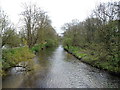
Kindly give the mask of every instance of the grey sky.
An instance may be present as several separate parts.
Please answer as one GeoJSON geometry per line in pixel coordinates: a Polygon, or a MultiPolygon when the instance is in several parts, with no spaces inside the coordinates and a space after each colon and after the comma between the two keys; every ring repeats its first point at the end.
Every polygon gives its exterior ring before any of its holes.
{"type": "Polygon", "coordinates": [[[69,22],[73,19],[77,19],[81,21],[82,21],[89,15],[90,15],[91,12],[99,2],[117,1],[120,1],[118,0],[0,0],[0,5],[5,12],[6,12],[9,17],[9,18],[15,25],[17,28],[19,25],[18,21],[19,23],[20,11],[21,13],[23,9],[22,7],[22,3],[27,2],[35,3],[45,11],[47,11],[49,16],[52,21],[52,26],[56,28],[57,33],[62,33],[62,30],[60,29],[63,24],[69,22]]]}

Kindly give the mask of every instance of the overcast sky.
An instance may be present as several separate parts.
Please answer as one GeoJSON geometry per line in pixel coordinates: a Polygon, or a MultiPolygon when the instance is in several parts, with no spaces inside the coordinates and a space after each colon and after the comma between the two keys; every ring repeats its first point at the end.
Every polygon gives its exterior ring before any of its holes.
{"type": "Polygon", "coordinates": [[[2,7],[2,9],[6,12],[9,17],[10,21],[11,20],[17,27],[18,25],[20,15],[19,14],[23,11],[22,4],[23,3],[35,3],[45,11],[47,11],[49,16],[52,21],[52,26],[56,28],[57,33],[62,33],[62,30],[60,29],[63,24],[69,22],[73,19],[78,19],[80,21],[86,20],[84,19],[87,18],[88,14],[89,16],[91,12],[95,7],[97,5],[101,2],[116,1],[120,1],[118,0],[0,0],[0,7],[2,7]]]}

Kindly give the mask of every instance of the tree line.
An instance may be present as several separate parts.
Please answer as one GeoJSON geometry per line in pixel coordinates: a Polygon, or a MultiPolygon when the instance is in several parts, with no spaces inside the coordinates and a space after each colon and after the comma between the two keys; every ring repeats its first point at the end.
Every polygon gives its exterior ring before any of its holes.
{"type": "Polygon", "coordinates": [[[24,9],[21,13],[20,11],[21,23],[20,28],[16,28],[14,24],[9,20],[9,18],[5,12],[0,8],[0,49],[0,66],[2,67],[0,70],[0,76],[4,76],[7,74],[6,72],[9,68],[19,66],[18,64],[21,62],[25,62],[20,65],[26,69],[31,70],[32,70],[33,66],[33,60],[32,60],[35,56],[35,52],[37,52],[44,48],[55,46],[57,45],[58,36],[55,30],[52,25],[52,23],[49,17],[46,12],[36,5],[34,4],[26,4],[26,3],[22,5],[24,9]]]}
{"type": "Polygon", "coordinates": [[[2,39],[2,45],[0,46],[4,47],[2,46],[12,47],[10,48],[14,47],[18,47],[26,45],[30,46],[28,47],[30,48],[37,44],[41,44],[45,43],[52,44],[57,42],[57,37],[58,37],[55,31],[55,30],[51,24],[52,23],[47,14],[47,12],[46,12],[36,5],[34,4],[26,4],[26,3],[23,5],[24,11],[20,13],[22,25],[20,28],[20,30],[17,30],[14,25],[14,24],[11,23],[6,13],[1,9],[0,10],[0,23],[1,33],[0,35],[2,39]]]}
{"type": "Polygon", "coordinates": [[[78,20],[72,20],[72,22],[64,24],[65,25],[61,28],[65,31],[63,39],[63,44],[69,48],[71,46],[79,47],[83,49],[88,49],[93,51],[92,54],[93,55],[98,54],[99,59],[104,60],[108,60],[109,63],[110,61],[112,65],[117,67],[120,66],[120,2],[109,2],[107,3],[101,3],[97,6],[96,7],[93,11],[91,15],[85,20],[81,22],[78,20]]]}

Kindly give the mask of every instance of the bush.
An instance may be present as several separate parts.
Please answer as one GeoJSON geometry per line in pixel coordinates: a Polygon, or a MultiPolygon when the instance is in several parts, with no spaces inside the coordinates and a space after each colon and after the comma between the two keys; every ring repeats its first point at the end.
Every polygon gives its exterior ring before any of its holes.
{"type": "Polygon", "coordinates": [[[43,45],[42,44],[39,44],[34,46],[31,48],[31,50],[33,53],[34,51],[37,52],[43,48],[43,45]]]}
{"type": "Polygon", "coordinates": [[[34,56],[34,54],[32,54],[32,53],[29,49],[28,47],[19,47],[21,48],[16,48],[3,50],[2,57],[2,69],[5,70],[11,67],[16,66],[19,62],[26,61],[27,61],[31,60],[34,56]]]}

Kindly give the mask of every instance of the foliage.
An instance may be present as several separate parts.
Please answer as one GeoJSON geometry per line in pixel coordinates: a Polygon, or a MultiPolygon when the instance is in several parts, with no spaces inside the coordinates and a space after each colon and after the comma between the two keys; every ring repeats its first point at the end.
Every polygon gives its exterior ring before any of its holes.
{"type": "Polygon", "coordinates": [[[2,36],[2,46],[5,45],[6,45],[12,48],[12,47],[16,47],[20,46],[20,40],[19,36],[14,30],[10,29],[9,29],[5,32],[4,33],[2,36]]]}
{"type": "Polygon", "coordinates": [[[2,46],[7,46],[13,48],[11,47],[16,47],[20,46],[20,38],[16,31],[17,31],[14,26],[9,20],[7,14],[6,15],[2,9],[0,9],[0,38],[2,38],[2,45],[0,46],[4,47],[2,46]]]}
{"type": "MultiPolygon", "coordinates": [[[[23,21],[24,25],[24,35],[23,35],[27,42],[27,44],[29,47],[30,48],[34,46],[36,44],[44,44],[42,43],[46,42],[46,40],[50,43],[48,44],[53,44],[53,42],[55,39],[56,37],[57,39],[57,35],[54,29],[51,24],[51,19],[50,21],[49,17],[44,10],[41,10],[41,8],[34,4],[25,4],[24,9],[24,10],[21,15],[23,16],[24,22],[23,21]],[[53,41],[51,40],[49,39],[53,39],[53,41]]],[[[22,31],[21,33],[23,33],[22,31]]]]}
{"type": "Polygon", "coordinates": [[[81,22],[77,22],[77,23],[72,21],[71,23],[68,23],[63,26],[65,31],[63,39],[63,43],[65,48],[67,48],[67,49],[78,57],[80,58],[82,57],[84,61],[92,65],[94,65],[101,68],[109,70],[109,71],[120,72],[120,31],[119,12],[118,10],[120,6],[119,7],[119,2],[109,2],[107,3],[102,3],[96,7],[96,8],[92,14],[91,17],[87,18],[85,21],[81,22]],[[86,55],[81,55],[84,54],[86,55]]]}
{"type": "Polygon", "coordinates": [[[32,54],[32,53],[29,49],[28,47],[19,47],[21,48],[7,49],[3,50],[2,57],[2,69],[5,70],[11,67],[16,66],[19,62],[26,61],[27,61],[31,60],[34,56],[34,54],[32,54]]]}
{"type": "MultiPolygon", "coordinates": [[[[2,37],[2,42],[0,42],[0,43],[2,47],[3,51],[2,56],[2,66],[3,72],[1,69],[0,73],[4,73],[4,70],[8,69],[15,66],[20,62],[27,62],[31,60],[31,59],[35,56],[31,53],[35,51],[36,52],[40,51],[41,49],[47,47],[56,46],[58,43],[58,36],[51,24],[51,21],[45,11],[41,9],[41,8],[34,4],[28,4],[30,5],[24,4],[24,10],[21,14],[23,19],[21,20],[23,24],[23,28],[22,26],[18,34],[17,30],[18,31],[14,26],[9,20],[7,14],[5,14],[3,10],[2,11],[0,7],[0,41],[2,37]]],[[[32,65],[29,65],[29,67],[32,67],[32,65]]]]}
{"type": "Polygon", "coordinates": [[[34,45],[31,49],[32,52],[38,52],[43,49],[45,48],[52,47],[57,45],[57,42],[49,39],[50,40],[45,40],[47,41],[42,44],[38,44],[34,45]]]}
{"type": "Polygon", "coordinates": [[[39,45],[36,45],[31,48],[32,52],[35,52],[33,51],[37,52],[41,50],[41,49],[45,47],[45,45],[41,44],[37,44],[39,45]]]}
{"type": "MultiPolygon", "coordinates": [[[[94,50],[92,49],[87,49],[89,48],[83,49],[79,47],[74,46],[70,46],[69,48],[66,46],[63,47],[66,49],[74,55],[80,59],[83,59],[81,60],[87,63],[93,65],[91,66],[96,66],[96,67],[104,69],[112,72],[116,72],[116,73],[120,72],[120,67],[118,65],[118,60],[117,57],[115,61],[114,58],[113,58],[104,51],[103,52],[97,51],[98,45],[94,50]]],[[[100,48],[102,47],[99,47],[99,50],[102,50],[100,48]]]]}
{"type": "Polygon", "coordinates": [[[79,58],[82,58],[86,56],[86,54],[80,51],[82,50],[78,47],[72,46],[69,47],[69,49],[66,45],[64,48],[68,50],[69,52],[73,52],[71,53],[75,55],[79,58]]]}

